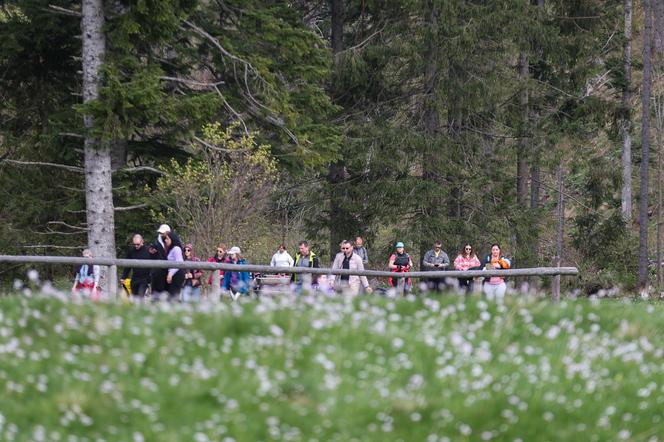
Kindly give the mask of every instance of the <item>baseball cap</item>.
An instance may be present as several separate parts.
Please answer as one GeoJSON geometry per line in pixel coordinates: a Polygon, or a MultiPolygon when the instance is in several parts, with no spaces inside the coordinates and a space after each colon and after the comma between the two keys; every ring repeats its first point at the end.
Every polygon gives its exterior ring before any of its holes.
{"type": "Polygon", "coordinates": [[[166,224],[161,224],[163,225],[160,225],[157,231],[159,233],[166,233],[171,232],[171,228],[166,224]]]}
{"type": "Polygon", "coordinates": [[[241,249],[239,247],[235,246],[233,246],[228,252],[228,254],[241,254],[241,249]]]}

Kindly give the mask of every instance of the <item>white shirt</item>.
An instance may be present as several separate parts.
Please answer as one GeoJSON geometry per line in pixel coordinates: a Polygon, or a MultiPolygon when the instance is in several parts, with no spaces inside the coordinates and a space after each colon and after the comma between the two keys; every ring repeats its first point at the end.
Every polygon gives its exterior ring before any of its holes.
{"type": "Polygon", "coordinates": [[[276,252],[273,256],[271,260],[270,266],[275,267],[292,267],[294,264],[294,259],[290,256],[288,252],[284,251],[285,252],[276,252]]]}

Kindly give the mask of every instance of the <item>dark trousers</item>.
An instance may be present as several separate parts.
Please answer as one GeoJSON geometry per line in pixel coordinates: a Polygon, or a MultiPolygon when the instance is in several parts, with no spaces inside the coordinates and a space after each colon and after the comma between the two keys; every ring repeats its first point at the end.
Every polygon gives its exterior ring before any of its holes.
{"type": "Polygon", "coordinates": [[[151,281],[152,293],[153,297],[158,297],[162,293],[166,291],[166,278],[168,273],[168,269],[153,269],[151,272],[151,281]]]}
{"type": "Polygon", "coordinates": [[[471,293],[473,291],[474,287],[474,282],[472,278],[460,278],[459,281],[459,288],[463,291],[467,293],[471,293]]]}
{"type": "Polygon", "coordinates": [[[168,302],[176,302],[180,299],[180,295],[184,284],[184,270],[180,269],[173,276],[170,284],[166,284],[166,290],[168,293],[168,302]]]}
{"type": "Polygon", "coordinates": [[[137,280],[131,279],[131,291],[133,297],[142,299],[146,297],[149,286],[149,280],[137,280]]]}

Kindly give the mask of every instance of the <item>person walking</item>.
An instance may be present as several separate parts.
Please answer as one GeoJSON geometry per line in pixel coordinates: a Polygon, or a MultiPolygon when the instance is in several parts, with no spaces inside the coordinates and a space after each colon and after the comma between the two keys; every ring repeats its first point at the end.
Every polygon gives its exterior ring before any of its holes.
{"type": "MultiPolygon", "coordinates": [[[[473,270],[477,270],[481,269],[481,263],[470,244],[465,244],[464,246],[457,256],[454,261],[454,269],[462,271],[473,270]]],[[[459,288],[466,293],[471,293],[474,287],[473,278],[459,278],[459,288]]]]}
{"type": "MultiPolygon", "coordinates": [[[[442,243],[440,240],[436,240],[433,245],[433,248],[425,253],[422,264],[424,271],[440,271],[447,270],[450,263],[449,258],[445,251],[442,250],[442,243]]],[[[427,278],[427,285],[430,290],[440,291],[445,286],[444,278],[440,278],[427,278]]]]}
{"type": "MultiPolygon", "coordinates": [[[[225,244],[221,243],[217,246],[215,253],[213,257],[208,258],[208,262],[224,263],[227,257],[226,254],[226,248],[225,244]]],[[[219,270],[220,280],[220,287],[223,287],[223,282],[224,274],[223,270],[219,270]]],[[[210,272],[210,276],[208,278],[208,285],[212,287],[212,272],[210,272]]]]}
{"type": "MultiPolygon", "coordinates": [[[[392,254],[389,259],[388,266],[391,272],[400,273],[408,273],[413,266],[412,258],[405,252],[405,247],[403,242],[400,241],[395,244],[395,253],[392,254]]],[[[405,279],[403,288],[404,294],[410,291],[411,285],[411,281],[410,277],[404,278],[395,276],[388,278],[388,283],[390,287],[397,287],[400,279],[405,279]]]]}
{"type": "MultiPolygon", "coordinates": [[[[167,270],[166,283],[166,290],[168,293],[168,301],[170,302],[179,301],[184,281],[184,270],[177,268],[170,268],[167,270]]],[[[163,241],[164,247],[167,253],[167,260],[174,262],[184,262],[184,259],[181,246],[177,244],[175,244],[170,232],[163,235],[163,241]]]]}
{"type": "Polygon", "coordinates": [[[291,256],[287,251],[285,244],[280,244],[276,253],[272,257],[270,264],[270,266],[275,267],[292,267],[294,264],[294,260],[291,256]]]}
{"type": "MultiPolygon", "coordinates": [[[[296,255],[293,267],[316,268],[320,268],[319,259],[310,249],[308,241],[300,241],[299,246],[299,251],[296,255]]],[[[301,286],[302,277],[297,274],[293,273],[291,279],[291,280],[301,286]]],[[[314,286],[317,282],[317,276],[313,274],[311,279],[314,286]]]]}
{"type": "Polygon", "coordinates": [[[366,247],[364,246],[363,239],[361,236],[357,236],[355,240],[353,249],[354,253],[355,253],[360,256],[364,265],[367,266],[369,261],[368,254],[366,247]]]}
{"type": "MultiPolygon", "coordinates": [[[[166,224],[161,224],[157,231],[158,235],[154,243],[149,246],[148,249],[151,259],[160,260],[168,260],[168,252],[165,245],[165,239],[167,235],[169,237],[172,245],[177,245],[181,250],[182,245],[179,236],[174,232],[172,232],[170,226],[166,224]]],[[[153,297],[158,296],[167,291],[167,285],[166,281],[168,274],[168,269],[162,268],[156,268],[151,270],[151,286],[153,297]]]]}
{"type": "MultiPolygon", "coordinates": [[[[507,258],[503,256],[499,244],[495,243],[491,245],[491,253],[485,257],[482,263],[485,270],[504,269],[509,269],[511,266],[511,261],[507,258]]],[[[497,276],[493,276],[485,279],[483,287],[483,290],[488,299],[500,299],[504,298],[506,291],[506,285],[504,277],[497,276]]]]}
{"type": "MultiPolygon", "coordinates": [[[[182,293],[182,301],[186,303],[191,302],[196,302],[200,301],[201,295],[201,283],[202,271],[197,269],[186,269],[184,272],[184,285],[182,293]]],[[[199,258],[195,256],[192,243],[185,244],[184,255],[184,261],[200,262],[199,258]]]]}
{"type": "MultiPolygon", "coordinates": [[[[247,295],[249,291],[249,272],[233,271],[225,271],[224,274],[223,286],[224,290],[229,291],[233,299],[237,299],[241,295],[247,295]]],[[[242,257],[240,247],[234,246],[228,251],[225,263],[229,264],[244,265],[246,264],[246,260],[242,257]]]]}
{"type": "MultiPolygon", "coordinates": [[[[100,291],[98,286],[101,273],[101,269],[99,265],[83,264],[76,268],[76,273],[72,289],[72,293],[82,293],[85,295],[89,296],[94,300],[98,300],[100,296],[100,291]]],[[[93,258],[91,250],[86,248],[82,252],[82,256],[85,258],[93,258]]]]}
{"type": "MultiPolygon", "coordinates": [[[[132,298],[139,301],[144,300],[147,295],[150,284],[151,272],[149,268],[137,268],[125,267],[122,273],[120,282],[125,285],[128,278],[132,298]],[[130,273],[132,277],[129,279],[130,273]]],[[[147,260],[151,259],[151,256],[146,245],[145,246],[143,237],[139,234],[135,234],[132,239],[132,246],[127,250],[126,259],[147,260]]]]}
{"type": "MultiPolygon", "coordinates": [[[[362,259],[358,254],[354,253],[353,245],[350,241],[344,240],[341,244],[341,251],[335,257],[332,267],[332,269],[344,269],[356,271],[364,271],[364,265],[362,259]]],[[[336,285],[342,288],[348,288],[352,295],[356,295],[360,293],[361,288],[364,288],[365,292],[372,293],[372,289],[370,286],[366,276],[348,275],[331,275],[329,281],[331,286],[335,287],[335,281],[339,280],[336,285]]]]}

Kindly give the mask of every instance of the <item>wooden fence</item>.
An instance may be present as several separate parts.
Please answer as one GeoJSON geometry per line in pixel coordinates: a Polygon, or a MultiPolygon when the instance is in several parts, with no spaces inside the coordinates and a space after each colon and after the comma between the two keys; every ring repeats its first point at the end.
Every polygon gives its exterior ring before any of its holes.
{"type": "MultiPolygon", "coordinates": [[[[277,267],[250,264],[242,265],[211,262],[195,261],[176,262],[163,260],[137,260],[106,258],[94,258],[51,256],[30,256],[0,255],[0,263],[79,265],[84,264],[106,266],[110,268],[108,286],[117,287],[117,267],[144,268],[168,268],[234,271],[255,272],[276,274],[341,275],[352,275],[385,278],[401,275],[406,278],[406,274],[397,274],[393,272],[373,270],[356,271],[344,269],[293,267],[277,267]]],[[[455,270],[441,271],[416,271],[407,273],[407,277],[414,278],[467,278],[497,276],[506,277],[513,277],[573,276],[578,275],[578,269],[574,267],[538,267],[536,268],[527,268],[459,271],[455,270]]],[[[213,288],[218,291],[219,283],[219,271],[214,271],[213,276],[213,288]]]]}

